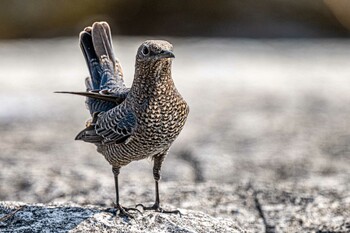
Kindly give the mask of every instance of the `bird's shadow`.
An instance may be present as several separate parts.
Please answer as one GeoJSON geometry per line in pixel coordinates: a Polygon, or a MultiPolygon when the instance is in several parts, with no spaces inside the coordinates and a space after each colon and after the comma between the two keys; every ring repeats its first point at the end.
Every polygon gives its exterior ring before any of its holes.
{"type": "MultiPolygon", "coordinates": [[[[15,207],[6,207],[1,204],[0,207],[0,232],[3,231],[16,232],[17,230],[23,232],[33,232],[31,231],[39,232],[43,231],[56,232],[66,232],[75,228],[84,221],[99,213],[105,213],[105,217],[113,221],[116,217],[111,211],[90,207],[51,206],[37,205],[26,205],[15,207]]],[[[121,218],[121,221],[127,222],[130,220],[121,218]]]]}

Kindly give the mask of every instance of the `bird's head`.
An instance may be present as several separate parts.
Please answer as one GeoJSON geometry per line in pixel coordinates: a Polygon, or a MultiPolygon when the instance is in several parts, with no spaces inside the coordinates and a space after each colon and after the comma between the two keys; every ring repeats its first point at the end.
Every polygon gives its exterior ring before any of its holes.
{"type": "Polygon", "coordinates": [[[136,57],[137,61],[144,62],[148,62],[160,60],[165,59],[175,58],[175,57],[173,53],[173,46],[169,42],[162,40],[148,40],[144,42],[143,42],[141,46],[139,48],[136,57]]]}

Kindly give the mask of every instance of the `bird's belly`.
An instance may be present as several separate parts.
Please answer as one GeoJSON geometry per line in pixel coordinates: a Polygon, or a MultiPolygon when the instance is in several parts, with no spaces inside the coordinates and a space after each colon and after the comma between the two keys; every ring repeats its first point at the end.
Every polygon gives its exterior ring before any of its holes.
{"type": "Polygon", "coordinates": [[[140,138],[132,139],[127,143],[125,144],[120,144],[102,145],[98,146],[98,150],[106,159],[111,165],[124,166],[133,161],[145,159],[153,156],[163,151],[169,147],[171,144],[164,141],[151,141],[140,138]]]}
{"type": "Polygon", "coordinates": [[[174,141],[180,132],[180,129],[175,130],[176,127],[172,127],[171,125],[163,124],[155,126],[156,125],[145,127],[139,128],[133,135],[127,143],[119,144],[99,145],[98,150],[106,159],[111,165],[125,166],[132,161],[144,159],[155,155],[168,150],[173,141],[174,141]]]}

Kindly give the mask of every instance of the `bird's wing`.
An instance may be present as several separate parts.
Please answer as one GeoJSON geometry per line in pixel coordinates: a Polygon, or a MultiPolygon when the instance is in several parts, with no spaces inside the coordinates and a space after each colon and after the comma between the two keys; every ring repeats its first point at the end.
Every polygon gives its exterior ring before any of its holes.
{"type": "Polygon", "coordinates": [[[106,112],[102,112],[94,115],[92,123],[87,128],[82,131],[77,135],[76,140],[82,140],[86,142],[101,144],[118,143],[122,143],[126,141],[133,133],[137,125],[137,121],[135,116],[133,112],[122,105],[120,105],[106,112]]]}

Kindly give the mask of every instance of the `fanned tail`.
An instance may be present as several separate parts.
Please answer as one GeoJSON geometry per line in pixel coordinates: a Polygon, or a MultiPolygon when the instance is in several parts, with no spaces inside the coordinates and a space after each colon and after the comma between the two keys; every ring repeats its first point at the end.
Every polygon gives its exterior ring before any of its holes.
{"type": "MultiPolygon", "coordinates": [[[[115,107],[124,101],[129,92],[129,88],[126,88],[123,79],[123,74],[121,66],[119,62],[115,57],[112,42],[111,31],[109,25],[105,22],[96,22],[91,27],[87,27],[79,34],[80,46],[89,70],[90,76],[85,79],[86,91],[84,92],[65,91],[55,92],[56,93],[72,94],[86,97],[86,105],[92,117],[92,121],[76,136],[76,140],[82,140],[88,142],[99,144],[105,139],[102,136],[98,135],[95,128],[99,112],[105,112],[115,107]]],[[[120,138],[118,142],[126,141],[127,136],[120,138]]]]}
{"type": "Polygon", "coordinates": [[[123,101],[127,94],[129,89],[125,87],[121,66],[114,56],[110,26],[105,22],[95,22],[92,27],[86,27],[80,34],[80,45],[90,73],[90,79],[89,77],[85,80],[86,92],[59,92],[62,93],[66,93],[79,95],[87,97],[86,104],[91,114],[95,112],[107,111],[123,101]]]}

